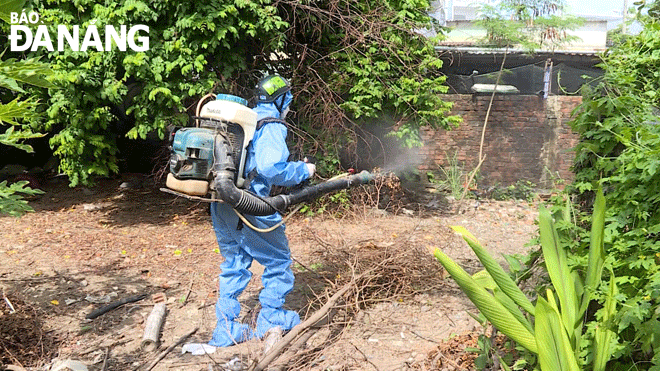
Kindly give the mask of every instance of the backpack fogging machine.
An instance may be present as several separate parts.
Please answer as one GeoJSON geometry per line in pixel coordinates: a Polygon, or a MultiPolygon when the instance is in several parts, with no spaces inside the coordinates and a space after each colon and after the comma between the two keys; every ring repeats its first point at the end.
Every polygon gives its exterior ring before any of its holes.
{"type": "Polygon", "coordinates": [[[197,201],[210,202],[225,202],[240,213],[249,215],[262,216],[284,211],[287,207],[303,202],[313,200],[327,193],[371,182],[374,176],[366,171],[305,187],[291,194],[282,194],[270,197],[260,197],[248,191],[249,180],[244,177],[247,148],[253,137],[258,125],[256,112],[249,108],[245,99],[231,95],[219,94],[212,100],[202,106],[193,118],[196,123],[196,127],[184,127],[173,132],[170,137],[170,147],[171,153],[166,185],[163,191],[197,201]]]}

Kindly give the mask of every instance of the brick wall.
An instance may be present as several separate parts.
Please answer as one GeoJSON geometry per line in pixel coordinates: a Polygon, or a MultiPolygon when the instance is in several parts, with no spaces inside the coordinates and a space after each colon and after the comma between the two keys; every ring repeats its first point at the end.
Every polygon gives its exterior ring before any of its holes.
{"type": "MultiPolygon", "coordinates": [[[[571,149],[578,143],[578,137],[566,123],[570,118],[571,111],[581,102],[581,97],[567,96],[551,96],[545,101],[536,96],[520,95],[497,95],[494,100],[486,130],[483,150],[486,157],[479,174],[479,185],[508,185],[520,180],[528,180],[542,187],[551,187],[553,178],[572,179],[570,168],[574,154],[571,149]]],[[[479,149],[483,124],[488,106],[490,96],[455,95],[446,95],[445,100],[454,102],[452,113],[460,116],[464,119],[460,126],[449,131],[424,129],[421,135],[425,146],[420,149],[422,163],[418,168],[423,171],[438,171],[440,166],[447,164],[447,157],[455,154],[459,163],[468,172],[478,164],[479,149]]]]}

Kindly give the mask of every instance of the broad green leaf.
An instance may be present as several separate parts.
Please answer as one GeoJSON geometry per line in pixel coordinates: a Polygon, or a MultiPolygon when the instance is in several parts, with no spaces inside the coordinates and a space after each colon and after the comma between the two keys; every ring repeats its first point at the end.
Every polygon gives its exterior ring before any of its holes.
{"type": "Polygon", "coordinates": [[[539,296],[536,306],[535,329],[539,362],[541,371],[578,371],[579,369],[572,347],[561,318],[554,303],[552,292],[548,289],[548,301],[539,296]]]}
{"type": "Polygon", "coordinates": [[[566,327],[572,334],[577,322],[577,314],[579,307],[578,298],[575,291],[575,285],[573,276],[568,265],[567,257],[563,247],[559,244],[559,238],[553,224],[551,215],[545,207],[540,206],[539,215],[539,226],[540,242],[548,273],[559,300],[561,307],[561,315],[566,327]]]}
{"type": "Polygon", "coordinates": [[[534,330],[532,325],[527,319],[523,313],[516,304],[510,297],[506,295],[497,287],[493,293],[493,294],[496,299],[517,319],[530,333],[534,335],[534,330]]]}
{"type": "Polygon", "coordinates": [[[502,292],[497,285],[488,272],[483,270],[476,273],[472,276],[476,282],[486,289],[492,291],[494,296],[511,314],[533,334],[534,334],[533,327],[513,300],[502,292]]]}
{"type": "Polygon", "coordinates": [[[11,12],[20,13],[23,9],[25,4],[25,0],[0,0],[0,19],[9,24],[11,20],[10,15],[11,12]]]}
{"type": "Polygon", "coordinates": [[[33,148],[29,145],[21,143],[22,140],[35,138],[42,137],[43,134],[36,133],[32,133],[28,131],[20,131],[16,132],[13,126],[11,126],[2,134],[0,134],[0,144],[14,147],[30,153],[34,152],[33,148]]]}
{"type": "Polygon", "coordinates": [[[19,92],[24,93],[25,91],[17,84],[16,80],[0,74],[0,87],[19,92]]]}
{"type": "Polygon", "coordinates": [[[454,226],[450,227],[456,232],[459,233],[472,249],[500,289],[518,305],[534,316],[534,307],[530,301],[511,278],[497,262],[480,244],[474,236],[463,227],[459,226],[454,226]]]}
{"type": "Polygon", "coordinates": [[[605,258],[604,241],[604,223],[606,206],[602,188],[598,188],[592,218],[592,224],[588,259],[587,274],[585,282],[585,288],[582,300],[580,315],[584,313],[594,291],[597,287],[600,281],[605,258]]]}
{"type": "Polygon", "coordinates": [[[12,58],[0,62],[0,76],[1,76],[42,88],[53,88],[56,86],[48,80],[48,77],[52,76],[53,72],[49,64],[41,62],[37,59],[33,58],[22,60],[17,60],[12,58]]]}
{"type": "Polygon", "coordinates": [[[532,352],[537,353],[537,346],[533,335],[497,300],[479,284],[465,271],[439,249],[435,249],[434,255],[475,305],[492,324],[496,327],[504,334],[525,348],[532,352]]]}
{"type": "Polygon", "coordinates": [[[31,114],[33,110],[34,106],[33,102],[29,101],[20,101],[18,98],[6,104],[0,104],[0,123],[3,123],[13,125],[18,125],[17,119],[24,118],[31,114]]]}
{"type": "Polygon", "coordinates": [[[603,316],[598,326],[595,331],[593,347],[594,358],[593,367],[593,371],[604,371],[607,363],[610,359],[612,355],[611,341],[616,336],[614,330],[613,332],[611,322],[614,318],[616,313],[616,296],[618,292],[614,274],[612,273],[610,278],[609,289],[606,297],[605,304],[602,310],[603,316]]]}

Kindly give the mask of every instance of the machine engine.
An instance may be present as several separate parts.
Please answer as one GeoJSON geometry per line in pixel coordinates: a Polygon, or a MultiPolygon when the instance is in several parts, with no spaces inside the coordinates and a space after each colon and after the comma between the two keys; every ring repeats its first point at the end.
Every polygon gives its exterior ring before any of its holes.
{"type": "Polygon", "coordinates": [[[211,187],[213,176],[213,165],[218,162],[231,163],[234,168],[224,170],[233,170],[235,185],[240,188],[247,187],[246,181],[243,176],[247,151],[246,150],[254,134],[257,122],[257,114],[248,107],[245,99],[231,95],[219,94],[216,99],[204,105],[201,110],[199,116],[193,118],[198,122],[196,127],[181,128],[174,133],[171,144],[171,155],[169,165],[170,170],[166,184],[168,188],[188,195],[199,196],[205,196],[212,191],[211,187]],[[228,153],[221,153],[222,158],[217,158],[216,143],[218,141],[229,149],[228,153]]]}
{"type": "Polygon", "coordinates": [[[194,118],[197,122],[196,127],[182,128],[176,131],[171,139],[171,155],[169,163],[170,172],[167,177],[166,186],[163,191],[199,201],[214,202],[226,202],[239,213],[262,216],[284,211],[288,206],[317,198],[327,193],[348,188],[354,185],[365,184],[373,180],[373,176],[367,171],[306,187],[292,194],[282,194],[270,197],[260,197],[248,191],[249,183],[244,177],[247,148],[254,135],[257,125],[257,113],[247,107],[247,101],[239,97],[220,94],[216,99],[205,104],[194,118]]]}

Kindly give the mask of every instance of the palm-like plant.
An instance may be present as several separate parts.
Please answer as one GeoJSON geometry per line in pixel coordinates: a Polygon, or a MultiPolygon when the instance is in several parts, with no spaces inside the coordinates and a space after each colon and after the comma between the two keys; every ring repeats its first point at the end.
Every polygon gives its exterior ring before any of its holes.
{"type": "MultiPolygon", "coordinates": [[[[586,323],[585,315],[587,307],[593,299],[593,292],[601,282],[601,274],[605,259],[603,243],[605,204],[603,193],[599,190],[593,212],[587,274],[584,279],[570,269],[565,248],[561,244],[550,212],[542,205],[539,214],[539,226],[540,242],[552,288],[546,291],[547,300],[539,295],[534,305],[498,263],[490,256],[473,235],[462,227],[452,227],[468,243],[486,269],[472,277],[440,250],[436,248],[434,255],[484,316],[501,332],[526,349],[538,356],[539,367],[543,371],[554,371],[581,370],[586,362],[578,355],[582,349],[582,334],[586,323]],[[484,280],[483,275],[491,276],[484,280]]],[[[592,371],[603,371],[612,354],[610,344],[615,334],[606,325],[614,315],[616,306],[615,298],[616,288],[613,275],[610,275],[609,290],[593,341],[593,354],[592,371]]]]}

